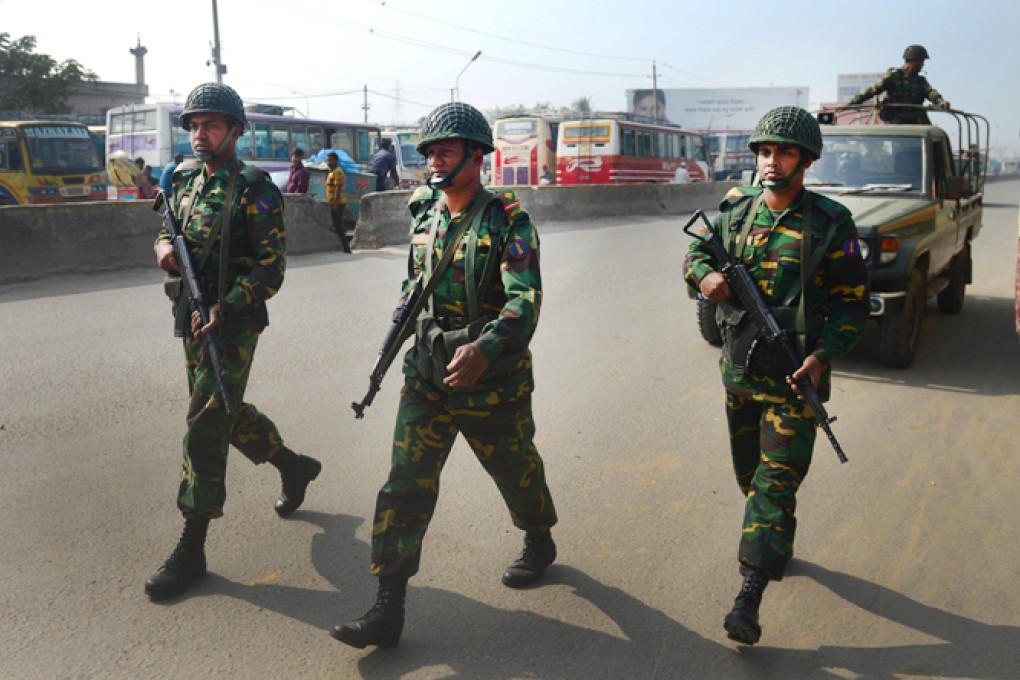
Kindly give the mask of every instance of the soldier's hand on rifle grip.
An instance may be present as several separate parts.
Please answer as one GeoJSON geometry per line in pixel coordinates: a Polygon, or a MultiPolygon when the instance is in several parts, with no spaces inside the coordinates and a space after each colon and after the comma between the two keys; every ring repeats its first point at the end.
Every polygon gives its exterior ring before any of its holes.
{"type": "Polygon", "coordinates": [[[170,242],[164,241],[160,241],[154,246],[155,254],[158,266],[163,270],[171,273],[175,273],[179,272],[173,246],[170,242]]]}
{"type": "Polygon", "coordinates": [[[713,302],[720,302],[730,298],[732,296],[732,292],[723,274],[716,272],[711,272],[701,279],[699,284],[699,288],[702,294],[713,302]]]}
{"type": "Polygon", "coordinates": [[[196,310],[192,312],[191,323],[191,327],[193,335],[196,340],[201,340],[204,334],[213,332],[218,327],[219,323],[220,309],[218,304],[209,307],[209,322],[203,325],[200,313],[196,310]]]}
{"type": "Polygon", "coordinates": [[[809,378],[812,386],[817,389],[824,368],[821,362],[813,355],[808,355],[804,360],[800,368],[785,379],[799,399],[803,399],[804,395],[797,385],[797,382],[805,378],[809,378]]]}

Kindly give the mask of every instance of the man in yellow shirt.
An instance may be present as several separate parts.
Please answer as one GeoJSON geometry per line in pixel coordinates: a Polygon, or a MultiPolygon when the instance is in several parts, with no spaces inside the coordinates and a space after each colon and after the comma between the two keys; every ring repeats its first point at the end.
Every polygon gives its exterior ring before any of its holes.
{"type": "Polygon", "coordinates": [[[326,161],[329,171],[326,182],[326,195],[331,213],[333,227],[340,239],[343,251],[347,253],[351,253],[345,227],[343,223],[346,205],[344,193],[345,175],[339,164],[339,156],[334,152],[329,152],[326,161]]]}

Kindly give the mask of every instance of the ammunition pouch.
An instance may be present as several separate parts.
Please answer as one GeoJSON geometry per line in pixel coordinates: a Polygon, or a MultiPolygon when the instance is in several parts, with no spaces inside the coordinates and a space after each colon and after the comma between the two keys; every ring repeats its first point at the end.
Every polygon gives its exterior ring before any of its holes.
{"type": "MultiPolygon", "coordinates": [[[[452,359],[457,348],[474,341],[480,336],[483,328],[492,318],[483,317],[471,322],[461,317],[436,317],[422,314],[416,322],[416,344],[417,366],[419,375],[436,388],[445,391],[451,389],[442,382],[448,375],[446,368],[452,359]]],[[[520,360],[521,354],[517,353],[507,356],[501,357],[490,363],[478,382],[490,382],[509,375],[520,360]]]]}
{"type": "MultiPolygon", "coordinates": [[[[750,374],[784,376],[792,373],[778,343],[759,342],[762,338],[761,330],[755,327],[747,310],[729,301],[717,303],[716,317],[723,343],[723,356],[731,364],[736,375],[750,374]]],[[[796,330],[797,308],[784,306],[771,309],[778,324],[790,338],[791,344],[803,356],[813,351],[819,339],[824,321],[821,317],[808,315],[805,337],[800,342],[796,330]]]]}

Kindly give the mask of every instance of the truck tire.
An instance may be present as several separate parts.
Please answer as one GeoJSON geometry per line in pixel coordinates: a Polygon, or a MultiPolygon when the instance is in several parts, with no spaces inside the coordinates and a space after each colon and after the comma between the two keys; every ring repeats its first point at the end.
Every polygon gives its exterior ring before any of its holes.
{"type": "Polygon", "coordinates": [[[880,360],[884,365],[894,368],[906,368],[910,366],[915,357],[927,300],[924,274],[916,269],[911,272],[911,279],[904,308],[900,313],[883,316],[879,319],[879,338],[880,360]]]}
{"type": "Polygon", "coordinates": [[[709,344],[716,347],[722,347],[722,342],[721,333],[715,319],[716,308],[716,304],[709,300],[696,299],[698,324],[699,331],[704,340],[709,344]]]}
{"type": "Polygon", "coordinates": [[[964,247],[953,259],[947,271],[949,282],[948,286],[941,291],[937,297],[938,306],[941,312],[948,314],[956,314],[961,311],[964,301],[966,287],[971,265],[971,258],[970,243],[965,243],[964,247]]]}

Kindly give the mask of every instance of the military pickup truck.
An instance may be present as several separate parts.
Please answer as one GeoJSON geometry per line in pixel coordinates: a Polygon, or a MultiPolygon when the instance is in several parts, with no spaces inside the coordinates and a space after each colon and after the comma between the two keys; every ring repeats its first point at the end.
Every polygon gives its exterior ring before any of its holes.
{"type": "MultiPolygon", "coordinates": [[[[967,284],[971,282],[971,245],[982,228],[982,198],[987,167],[989,122],[982,116],[954,110],[926,109],[952,124],[945,129],[936,125],[893,125],[881,123],[874,104],[818,114],[823,136],[823,154],[805,173],[805,187],[839,201],[851,211],[860,236],[861,250],[871,277],[871,316],[879,325],[879,359],[885,366],[907,368],[914,360],[929,297],[936,297],[940,312],[954,315],[962,310],[967,284]]],[[[702,336],[713,345],[721,344],[712,302],[698,299],[698,322],[702,336]]]]}

